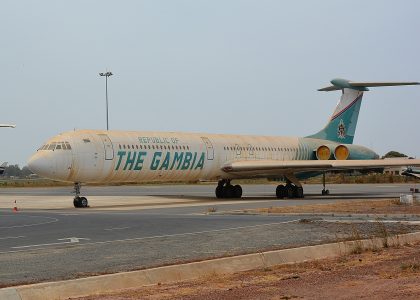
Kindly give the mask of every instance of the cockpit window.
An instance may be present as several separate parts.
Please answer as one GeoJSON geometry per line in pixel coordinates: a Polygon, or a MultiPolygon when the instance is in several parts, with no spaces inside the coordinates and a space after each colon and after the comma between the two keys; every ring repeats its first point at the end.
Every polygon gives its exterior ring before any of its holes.
{"type": "Polygon", "coordinates": [[[47,150],[54,150],[55,148],[55,143],[51,143],[53,144],[50,144],[47,150]]]}
{"type": "Polygon", "coordinates": [[[67,150],[71,150],[72,149],[69,143],[70,142],[65,142],[66,147],[67,145],[67,150]]]}
{"type": "Polygon", "coordinates": [[[61,147],[62,149],[61,144],[57,144],[55,149],[61,149],[61,147]]]}

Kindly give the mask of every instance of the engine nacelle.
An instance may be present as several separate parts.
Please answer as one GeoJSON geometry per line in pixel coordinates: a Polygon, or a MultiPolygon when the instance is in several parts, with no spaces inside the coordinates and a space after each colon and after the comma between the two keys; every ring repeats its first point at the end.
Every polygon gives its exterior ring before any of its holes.
{"type": "Polygon", "coordinates": [[[316,158],[319,160],[328,160],[332,159],[339,160],[345,160],[349,158],[350,154],[350,150],[344,145],[340,145],[326,144],[318,147],[315,151],[316,158]]]}
{"type": "Polygon", "coordinates": [[[350,155],[350,151],[347,146],[343,145],[340,145],[336,147],[334,151],[334,158],[337,160],[346,160],[348,159],[350,155]]]}
{"type": "Polygon", "coordinates": [[[330,146],[328,145],[322,145],[317,148],[315,152],[317,160],[328,160],[330,159],[332,155],[332,151],[330,146]]]}
{"type": "Polygon", "coordinates": [[[377,159],[380,157],[375,152],[363,146],[347,144],[348,145],[342,145],[326,144],[319,146],[315,151],[314,149],[316,159],[321,160],[328,160],[332,159],[339,160],[356,160],[373,159],[377,159]]]}

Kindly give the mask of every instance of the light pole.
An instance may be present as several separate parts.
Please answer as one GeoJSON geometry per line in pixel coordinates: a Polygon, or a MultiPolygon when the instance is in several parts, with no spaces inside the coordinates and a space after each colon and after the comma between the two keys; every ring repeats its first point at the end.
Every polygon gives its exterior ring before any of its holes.
{"type": "Polygon", "coordinates": [[[107,83],[108,77],[113,75],[113,73],[109,71],[105,72],[107,73],[99,73],[100,76],[105,76],[106,78],[106,127],[108,131],[109,129],[109,121],[108,104],[108,98],[107,83]]]}

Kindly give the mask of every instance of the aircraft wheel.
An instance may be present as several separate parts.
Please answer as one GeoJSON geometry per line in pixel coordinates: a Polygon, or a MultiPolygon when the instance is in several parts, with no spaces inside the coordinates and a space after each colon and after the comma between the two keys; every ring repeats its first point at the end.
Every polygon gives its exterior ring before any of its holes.
{"type": "Polygon", "coordinates": [[[80,205],[82,206],[79,206],[85,208],[88,207],[88,201],[86,197],[80,197],[80,205]]]}
{"type": "Polygon", "coordinates": [[[75,197],[73,201],[74,207],[77,208],[81,207],[80,204],[80,197],[75,197]]]}
{"type": "Polygon", "coordinates": [[[287,198],[292,199],[290,198],[294,198],[295,192],[295,190],[293,186],[291,185],[286,185],[286,194],[287,198]]]}
{"type": "Polygon", "coordinates": [[[233,188],[234,194],[234,198],[241,198],[242,196],[242,189],[240,185],[235,185],[233,188]]]}
{"type": "Polygon", "coordinates": [[[235,193],[234,188],[232,185],[226,185],[224,188],[224,198],[234,198],[235,193]]]}
{"type": "Polygon", "coordinates": [[[283,185],[278,185],[276,188],[276,197],[280,199],[283,199],[284,198],[286,193],[285,192],[285,186],[283,185]]]}
{"type": "Polygon", "coordinates": [[[304,198],[304,194],[303,189],[302,187],[297,187],[296,190],[296,198],[304,198]]]}
{"type": "Polygon", "coordinates": [[[215,193],[217,198],[223,198],[224,194],[224,187],[222,185],[218,185],[216,188],[215,193]]]}
{"type": "Polygon", "coordinates": [[[327,190],[323,189],[322,191],[322,195],[329,195],[329,193],[330,193],[328,189],[327,190]]]}

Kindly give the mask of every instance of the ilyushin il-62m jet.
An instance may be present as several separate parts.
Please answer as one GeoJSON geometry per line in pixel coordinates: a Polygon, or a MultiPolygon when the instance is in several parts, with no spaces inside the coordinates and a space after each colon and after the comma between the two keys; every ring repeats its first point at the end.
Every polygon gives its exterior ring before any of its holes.
{"type": "MultiPolygon", "coordinates": [[[[300,180],[330,171],[381,168],[392,166],[420,166],[420,160],[415,159],[407,161],[407,159],[381,160],[375,152],[365,147],[353,144],[356,127],[363,94],[370,87],[409,85],[420,84],[416,82],[355,82],[342,79],[333,79],[330,86],[319,91],[343,91],[340,100],[326,126],[315,134],[305,137],[255,136],[241,135],[193,133],[96,130],[78,130],[57,135],[46,142],[30,159],[28,165],[31,170],[41,176],[55,180],[73,182],[75,195],[74,207],[88,207],[88,200],[80,194],[81,183],[102,183],[157,182],[180,181],[188,182],[199,181],[218,181],[215,192],[216,198],[239,198],[243,195],[241,186],[231,184],[235,179],[250,178],[284,178],[286,183],[276,186],[275,195],[279,198],[302,198],[304,193],[300,180]]],[[[327,194],[324,181],[323,194],[327,194]]]]}

